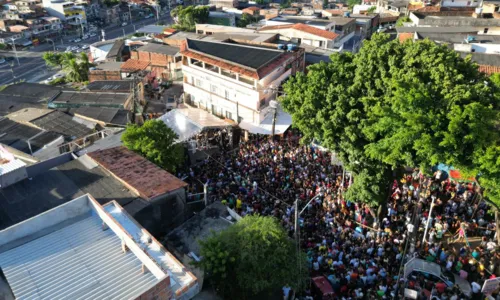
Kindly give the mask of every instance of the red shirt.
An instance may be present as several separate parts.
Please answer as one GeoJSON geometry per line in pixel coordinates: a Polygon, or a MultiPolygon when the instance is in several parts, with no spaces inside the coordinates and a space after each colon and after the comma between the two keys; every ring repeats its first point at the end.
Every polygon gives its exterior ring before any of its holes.
{"type": "Polygon", "coordinates": [[[440,294],[444,293],[446,288],[446,284],[442,282],[438,282],[435,286],[437,291],[438,291],[439,295],[440,294]]]}

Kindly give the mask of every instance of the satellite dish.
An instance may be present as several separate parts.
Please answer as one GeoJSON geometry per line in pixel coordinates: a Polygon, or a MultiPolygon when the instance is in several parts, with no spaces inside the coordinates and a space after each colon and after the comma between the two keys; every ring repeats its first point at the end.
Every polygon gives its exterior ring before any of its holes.
{"type": "Polygon", "coordinates": [[[273,100],[271,100],[269,104],[271,108],[276,109],[278,108],[279,104],[277,101],[273,100]]]}

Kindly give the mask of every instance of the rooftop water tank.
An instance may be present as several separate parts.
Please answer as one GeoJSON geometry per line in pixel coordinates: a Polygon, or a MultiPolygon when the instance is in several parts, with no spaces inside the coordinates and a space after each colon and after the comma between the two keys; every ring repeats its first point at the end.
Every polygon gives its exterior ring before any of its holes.
{"type": "Polygon", "coordinates": [[[285,46],[284,44],[278,44],[277,47],[279,50],[284,50],[285,46]]]}

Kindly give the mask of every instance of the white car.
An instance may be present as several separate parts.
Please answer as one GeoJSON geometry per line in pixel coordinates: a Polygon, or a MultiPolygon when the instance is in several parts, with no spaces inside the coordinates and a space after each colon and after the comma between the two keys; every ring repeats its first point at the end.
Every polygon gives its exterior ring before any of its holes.
{"type": "Polygon", "coordinates": [[[90,33],[89,37],[90,35],[90,37],[94,37],[98,35],[95,33],[90,33]]]}
{"type": "Polygon", "coordinates": [[[0,64],[2,64],[6,62],[7,61],[3,58],[0,58],[0,64]]]}
{"type": "Polygon", "coordinates": [[[89,38],[89,36],[88,35],[84,35],[82,38],[82,40],[85,40],[89,38]]]}
{"type": "Polygon", "coordinates": [[[52,78],[52,80],[54,80],[60,78],[64,78],[65,76],[65,74],[57,73],[59,74],[55,74],[52,78]]]}
{"type": "Polygon", "coordinates": [[[124,27],[128,25],[127,22],[124,22],[120,25],[123,27],[124,27]]]}
{"type": "Polygon", "coordinates": [[[89,45],[84,45],[80,48],[83,50],[89,49],[89,45]]]}
{"type": "Polygon", "coordinates": [[[72,46],[71,49],[71,51],[77,51],[81,49],[77,46],[72,46]]]}
{"type": "Polygon", "coordinates": [[[78,38],[73,41],[73,42],[77,43],[83,41],[79,38],[78,38]]]}

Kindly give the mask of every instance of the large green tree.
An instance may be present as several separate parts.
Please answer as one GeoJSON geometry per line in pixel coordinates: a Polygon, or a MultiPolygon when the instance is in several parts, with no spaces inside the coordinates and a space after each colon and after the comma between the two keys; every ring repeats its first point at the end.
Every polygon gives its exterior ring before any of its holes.
{"type": "MultiPolygon", "coordinates": [[[[392,173],[406,166],[419,167],[427,173],[437,163],[446,163],[473,175],[481,174],[480,180],[491,185],[500,182],[499,135],[495,125],[499,115],[500,99],[497,88],[467,57],[464,61],[455,51],[427,40],[401,43],[385,34],[375,34],[370,41],[365,41],[358,54],[345,53],[332,55],[330,63],[322,63],[310,66],[306,74],[299,74],[288,81],[284,86],[285,96],[281,98],[285,110],[292,114],[294,125],[304,132],[306,140],[317,139],[325,146],[338,153],[341,159],[355,175],[353,186],[348,191],[347,198],[374,204],[386,199],[392,173]]],[[[491,199],[500,203],[500,199],[490,190],[491,199]]]]}
{"type": "Polygon", "coordinates": [[[296,250],[295,243],[287,235],[282,226],[273,217],[253,216],[246,216],[240,221],[221,232],[215,233],[206,240],[200,242],[201,248],[200,252],[202,259],[197,265],[203,268],[219,294],[226,299],[245,299],[257,297],[261,299],[268,299],[270,293],[280,293],[283,286],[289,286],[299,291],[305,287],[308,272],[305,254],[296,250]]]}
{"type": "Polygon", "coordinates": [[[208,19],[209,15],[209,6],[188,6],[184,7],[182,6],[178,6],[171,11],[171,15],[174,20],[176,24],[173,25],[173,27],[179,30],[190,31],[195,31],[195,27],[197,23],[206,23],[208,19]]]}
{"type": "Polygon", "coordinates": [[[177,143],[176,144],[177,134],[162,121],[160,120],[148,120],[141,126],[134,124],[129,124],[122,136],[122,141],[127,148],[141,155],[154,163],[174,174],[177,168],[184,160],[184,150],[181,144],[177,143]]]}
{"type": "Polygon", "coordinates": [[[88,80],[88,73],[89,69],[92,65],[89,61],[87,54],[82,51],[78,57],[74,54],[70,52],[59,53],[53,52],[45,52],[42,57],[47,65],[55,67],[57,66],[62,68],[66,74],[66,78],[71,82],[82,82],[88,80]]]}

